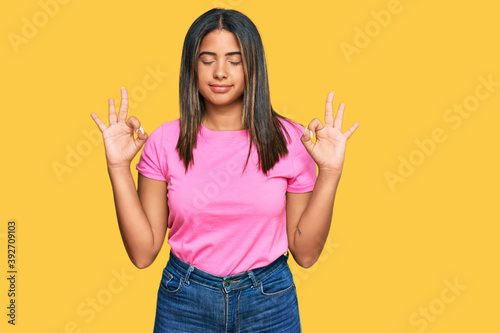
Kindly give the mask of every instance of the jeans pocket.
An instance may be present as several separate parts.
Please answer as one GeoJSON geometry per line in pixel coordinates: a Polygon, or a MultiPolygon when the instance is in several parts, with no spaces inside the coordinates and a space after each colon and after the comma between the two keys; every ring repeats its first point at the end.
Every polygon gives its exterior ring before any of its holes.
{"type": "Polygon", "coordinates": [[[274,297],[282,295],[295,289],[295,285],[294,283],[293,276],[286,262],[258,283],[258,290],[260,295],[266,297],[274,297]]]}
{"type": "Polygon", "coordinates": [[[183,277],[176,271],[168,266],[164,268],[162,276],[160,283],[160,290],[168,294],[173,295],[178,293],[182,290],[183,286],[183,277]]]}

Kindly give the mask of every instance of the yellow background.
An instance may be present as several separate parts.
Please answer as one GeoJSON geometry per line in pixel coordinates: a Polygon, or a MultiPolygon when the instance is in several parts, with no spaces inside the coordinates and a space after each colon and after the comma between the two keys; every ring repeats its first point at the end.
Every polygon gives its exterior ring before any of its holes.
{"type": "Polygon", "coordinates": [[[315,117],[324,122],[324,109],[327,92],[335,90],[334,111],[340,102],[346,103],[344,131],[356,121],[362,124],[348,141],[344,170],[337,194],[330,237],[319,262],[306,271],[290,260],[296,282],[304,332],[382,332],[386,333],[455,332],[498,332],[499,292],[499,186],[498,132],[500,97],[499,7],[489,0],[467,2],[395,1],[258,1],[242,0],[198,1],[70,1],[53,8],[49,17],[38,1],[18,1],[1,4],[0,19],[2,130],[0,260],[1,275],[6,276],[6,235],[9,218],[18,222],[17,326],[7,325],[7,278],[0,278],[1,332],[152,332],[157,289],[169,249],[167,242],[152,267],[139,271],[128,259],[118,229],[102,141],[93,143],[84,134],[98,128],[89,115],[94,112],[107,121],[107,98],[119,99],[121,85],[136,93],[129,114],[138,117],[148,134],[163,122],[178,118],[178,79],[182,44],[188,28],[197,17],[214,6],[238,9],[252,18],[262,35],[268,64],[272,103],[277,112],[306,125],[315,117]],[[65,165],[68,151],[78,149],[86,154],[58,178],[53,163],[65,165]],[[10,38],[23,35],[23,26],[35,20],[39,26],[23,44],[15,46],[10,38]],[[157,67],[164,73],[154,89],[145,90],[143,80],[157,67]],[[414,140],[428,143],[437,127],[442,137],[426,155],[414,140]],[[449,122],[454,104],[474,109],[449,122]],[[376,23],[374,14],[393,9],[389,24],[376,23]],[[414,171],[401,178],[400,164],[412,157],[414,171]],[[498,86],[476,88],[489,76],[498,86]],[[347,57],[340,49],[348,44],[358,50],[347,57]],[[386,178],[388,172],[403,179],[391,186],[386,178]],[[450,290],[446,281],[464,286],[462,290],[450,290]],[[364,42],[358,34],[372,28],[364,42]],[[120,282],[115,276],[124,273],[130,279],[120,282]],[[98,298],[99,312],[88,304],[98,298]]]}

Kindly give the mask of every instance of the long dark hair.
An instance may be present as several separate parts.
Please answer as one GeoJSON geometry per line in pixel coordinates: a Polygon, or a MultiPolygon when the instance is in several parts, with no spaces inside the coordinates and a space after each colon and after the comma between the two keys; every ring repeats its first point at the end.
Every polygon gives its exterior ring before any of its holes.
{"type": "Polygon", "coordinates": [[[193,151],[197,143],[197,137],[203,115],[206,111],[204,101],[198,89],[197,66],[199,58],[199,47],[204,36],[217,29],[225,30],[233,33],[240,46],[245,78],[245,86],[243,94],[242,123],[244,128],[249,130],[250,144],[244,171],[248,163],[253,143],[256,145],[259,157],[259,167],[265,175],[280,159],[288,154],[287,143],[281,128],[286,132],[288,139],[291,139],[283,124],[279,121],[278,117],[293,124],[289,119],[276,113],[271,104],[270,98],[267,69],[263,45],[259,32],[254,24],[247,16],[235,10],[215,8],[206,12],[196,19],[189,29],[184,40],[180,72],[179,90],[180,102],[180,132],[176,148],[179,158],[183,160],[186,173],[190,164],[194,164],[193,151]]]}

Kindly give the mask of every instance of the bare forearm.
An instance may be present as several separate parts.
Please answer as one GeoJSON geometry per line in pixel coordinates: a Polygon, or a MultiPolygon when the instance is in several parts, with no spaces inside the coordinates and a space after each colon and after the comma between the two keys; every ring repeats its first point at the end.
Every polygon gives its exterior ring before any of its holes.
{"type": "Polygon", "coordinates": [[[140,201],[137,191],[136,186],[131,173],[130,168],[116,168],[112,169],[108,168],[108,171],[112,185],[118,224],[123,241],[128,254],[132,262],[138,267],[147,267],[153,260],[156,255],[154,252],[154,239],[152,229],[140,201]]]}
{"type": "Polygon", "coordinates": [[[340,173],[327,172],[320,170],[310,200],[299,221],[297,230],[295,231],[294,240],[295,247],[297,254],[302,266],[309,267],[313,265],[318,259],[324,247],[330,229],[336,192],[340,178],[340,173]]]}

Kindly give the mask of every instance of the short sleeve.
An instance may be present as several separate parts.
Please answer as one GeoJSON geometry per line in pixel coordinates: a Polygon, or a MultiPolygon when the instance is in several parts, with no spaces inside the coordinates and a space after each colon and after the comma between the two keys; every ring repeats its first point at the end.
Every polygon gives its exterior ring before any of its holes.
{"type": "Polygon", "coordinates": [[[152,179],[166,181],[166,172],[167,166],[165,152],[165,148],[163,145],[163,132],[161,126],[160,126],[149,135],[144,145],[139,161],[136,165],[136,169],[144,176],[152,179]]]}
{"type": "Polygon", "coordinates": [[[314,160],[307,151],[300,139],[301,133],[292,146],[292,157],[293,177],[288,179],[288,183],[287,192],[300,193],[308,192],[313,190],[316,180],[316,164],[314,160]]]}

